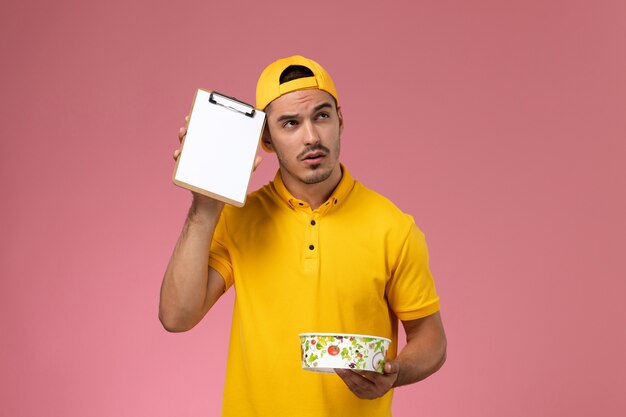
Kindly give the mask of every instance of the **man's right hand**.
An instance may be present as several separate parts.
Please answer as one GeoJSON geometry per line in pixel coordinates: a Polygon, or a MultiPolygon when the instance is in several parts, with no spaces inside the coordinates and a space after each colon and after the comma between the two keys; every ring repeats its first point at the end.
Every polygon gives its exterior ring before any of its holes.
{"type": "MultiPolygon", "coordinates": [[[[189,116],[188,114],[185,118],[185,122],[186,122],[185,126],[180,127],[178,135],[179,139],[179,141],[182,146],[182,142],[183,142],[187,132],[187,126],[189,122],[189,116]]],[[[173,156],[174,160],[177,160],[180,154],[180,148],[174,151],[173,156]]]]}
{"type": "MultiPolygon", "coordinates": [[[[194,213],[206,210],[217,209],[221,210],[223,207],[223,203],[211,198],[192,191],[193,197],[192,209],[194,213]]],[[[179,128],[178,136],[181,147],[185,138],[190,117],[188,114],[185,118],[186,125],[179,128]]],[[[253,167],[253,171],[255,171],[262,161],[262,155],[256,155],[253,167]]],[[[181,151],[180,147],[174,151],[173,156],[175,161],[179,158],[181,151]]]]}

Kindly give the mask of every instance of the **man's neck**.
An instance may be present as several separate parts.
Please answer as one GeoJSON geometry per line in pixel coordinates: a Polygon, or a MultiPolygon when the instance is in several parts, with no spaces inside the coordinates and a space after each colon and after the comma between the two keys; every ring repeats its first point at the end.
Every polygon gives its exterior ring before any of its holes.
{"type": "Polygon", "coordinates": [[[338,164],[329,177],[325,180],[319,183],[313,184],[306,184],[285,175],[282,175],[282,169],[281,172],[281,177],[286,188],[294,197],[309,204],[312,210],[314,210],[321,206],[330,196],[338,185],[342,178],[342,170],[339,164],[338,164]]]}

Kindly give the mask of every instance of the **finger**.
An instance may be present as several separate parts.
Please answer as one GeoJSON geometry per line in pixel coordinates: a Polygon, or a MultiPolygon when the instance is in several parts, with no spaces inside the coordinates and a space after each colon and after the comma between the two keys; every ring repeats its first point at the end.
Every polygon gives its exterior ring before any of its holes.
{"type": "Polygon", "coordinates": [[[262,161],[263,157],[260,155],[256,155],[255,160],[253,166],[253,171],[255,171],[262,161]]]}
{"type": "Polygon", "coordinates": [[[399,365],[397,362],[393,361],[387,361],[384,366],[384,373],[387,374],[394,374],[399,372],[399,365]]]}
{"type": "Polygon", "coordinates": [[[345,377],[344,381],[347,380],[357,385],[362,389],[366,389],[369,387],[389,387],[394,383],[397,378],[397,370],[394,372],[382,374],[374,371],[350,370],[343,370],[345,377]],[[346,373],[352,373],[355,377],[352,377],[346,373]]]}
{"type": "Polygon", "coordinates": [[[360,373],[349,369],[335,369],[336,374],[340,376],[345,382],[352,386],[360,386],[366,384],[373,384],[373,381],[360,373]]]}
{"type": "Polygon", "coordinates": [[[361,386],[364,382],[368,383],[367,381],[363,381],[363,379],[357,375],[348,370],[336,369],[335,372],[343,381],[349,389],[353,392],[358,395],[362,389],[361,386]]]}
{"type": "Polygon", "coordinates": [[[362,378],[370,382],[375,383],[380,374],[376,373],[377,372],[365,371],[352,370],[350,371],[358,375],[362,378]]]}
{"type": "Polygon", "coordinates": [[[376,392],[376,385],[359,374],[350,370],[340,369],[335,369],[336,374],[341,378],[351,392],[352,391],[358,398],[367,399],[375,398],[378,396],[376,392]]]}
{"type": "Polygon", "coordinates": [[[189,121],[190,116],[188,115],[186,116],[185,117],[185,126],[181,127],[179,130],[179,140],[182,142],[187,132],[187,128],[189,121]]]}
{"type": "Polygon", "coordinates": [[[178,149],[174,151],[173,156],[174,160],[177,160],[180,154],[180,149],[179,151],[178,149]]]}

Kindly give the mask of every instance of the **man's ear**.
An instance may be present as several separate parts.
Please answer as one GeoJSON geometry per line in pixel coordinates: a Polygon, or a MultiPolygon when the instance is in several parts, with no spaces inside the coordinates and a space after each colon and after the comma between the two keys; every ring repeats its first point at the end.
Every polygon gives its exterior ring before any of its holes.
{"type": "Polygon", "coordinates": [[[339,121],[340,131],[340,136],[343,131],[344,125],[343,116],[341,112],[341,108],[339,107],[337,107],[337,113],[339,121]]]}
{"type": "Polygon", "coordinates": [[[266,124],[263,131],[261,139],[262,147],[268,152],[273,152],[272,142],[271,137],[269,130],[269,128],[266,124]]]}

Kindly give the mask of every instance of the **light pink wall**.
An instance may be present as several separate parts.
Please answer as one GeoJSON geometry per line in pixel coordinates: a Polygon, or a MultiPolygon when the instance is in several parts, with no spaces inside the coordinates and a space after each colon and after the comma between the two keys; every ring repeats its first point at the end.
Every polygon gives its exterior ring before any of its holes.
{"type": "MultiPolygon", "coordinates": [[[[343,159],[356,178],[387,196],[412,215],[427,234],[449,340],[449,359],[442,371],[423,383],[396,390],[395,417],[626,416],[626,363],[624,237],[626,233],[626,3],[622,1],[493,0],[260,2],[162,1],[25,1],[4,2],[0,8],[2,176],[0,291],[0,416],[216,416],[219,412],[232,294],[225,297],[200,326],[185,335],[166,334],[157,320],[158,291],[163,271],[189,205],[188,193],[170,184],[176,135],[197,86],[212,88],[252,102],[257,75],[271,59],[299,52],[321,61],[336,78],[345,119],[343,159]]],[[[270,155],[254,177],[255,188],[271,179],[276,166],[270,155]]]]}

